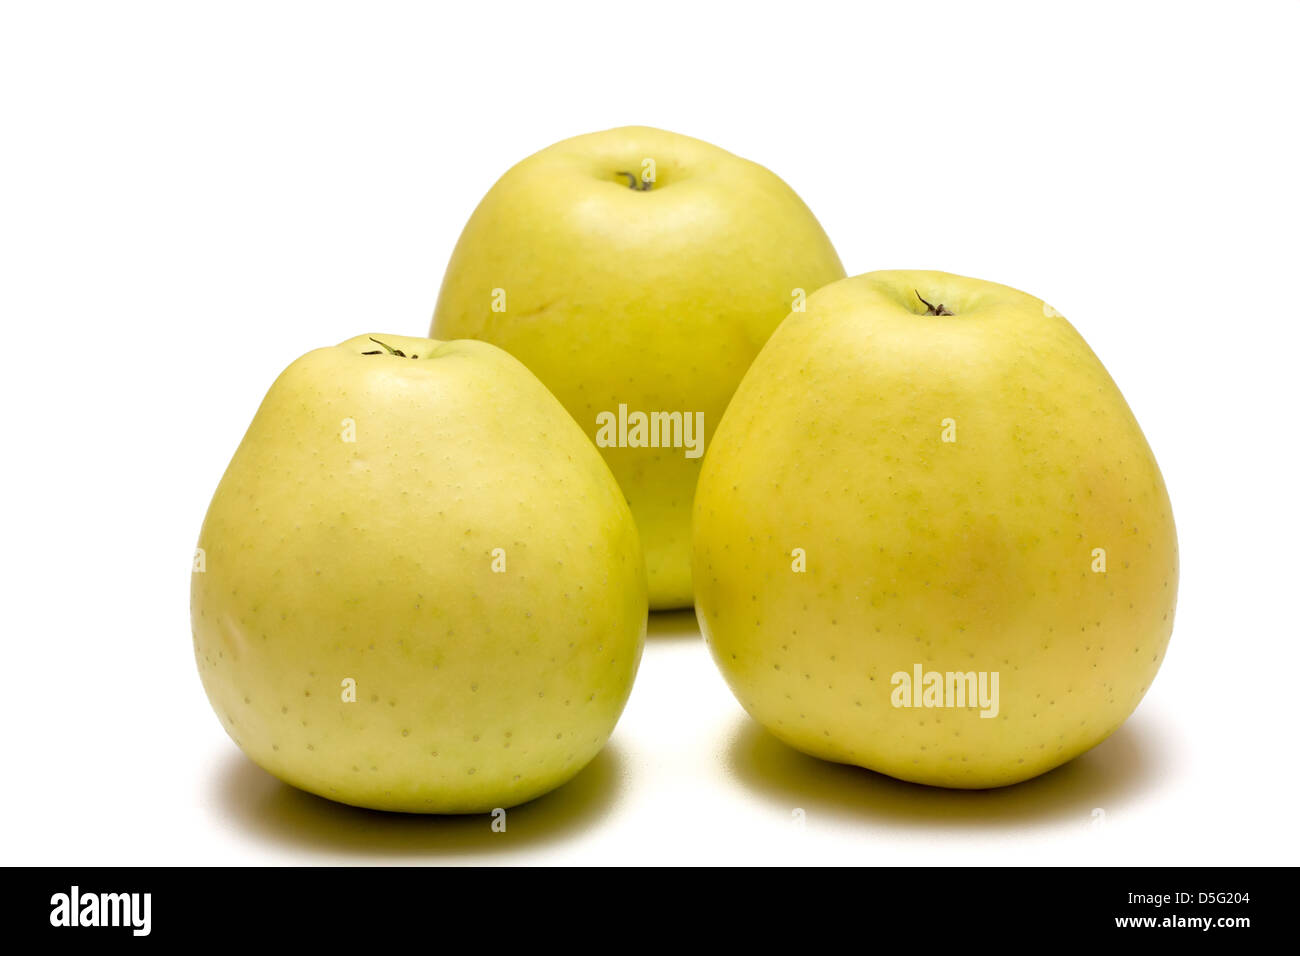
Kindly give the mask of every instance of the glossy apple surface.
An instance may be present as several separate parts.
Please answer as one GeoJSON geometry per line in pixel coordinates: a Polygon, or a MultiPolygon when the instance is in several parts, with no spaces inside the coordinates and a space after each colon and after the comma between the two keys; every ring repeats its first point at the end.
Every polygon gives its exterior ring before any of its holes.
{"type": "Polygon", "coordinates": [[[926,784],[975,789],[1015,783],[1054,768],[1105,739],[1129,716],[1153,682],[1172,630],[1178,575],[1177,543],[1169,499],[1153,454],[1118,388],[1076,330],[1042,300],[1004,286],[943,273],[896,271],[861,275],[825,287],[776,331],[743,380],[708,451],[696,500],[694,558],[698,616],[718,665],[746,710],[780,739],[810,754],[926,784]],[[915,674],[998,675],[999,706],[896,706],[897,674],[915,674]]]}
{"type": "MultiPolygon", "coordinates": [[[[522,360],[557,396],[591,439],[597,438],[599,415],[618,411],[702,414],[707,441],[749,363],[797,298],[845,275],[839,259],[817,220],[790,187],[763,167],[696,139],[650,128],[628,127],[566,139],[520,162],[499,179],[474,212],[450,257],[430,333],[439,338],[477,338],[492,342],[522,360]]],[[[683,447],[635,447],[617,444],[600,448],[633,509],[645,551],[652,608],[690,607],[690,514],[701,457],[688,457],[683,447]]]]}
{"type": "Polygon", "coordinates": [[[410,812],[466,813],[516,805],[563,784],[593,758],[608,738],[629,694],[641,651],[647,606],[641,550],[629,510],[612,476],[590,442],[539,381],[509,355],[485,343],[374,335],[311,352],[289,366],[268,393],[216,491],[199,537],[202,569],[192,575],[192,619],[195,652],[204,687],[227,732],[255,763],[297,787],[346,804],[410,812]]]}

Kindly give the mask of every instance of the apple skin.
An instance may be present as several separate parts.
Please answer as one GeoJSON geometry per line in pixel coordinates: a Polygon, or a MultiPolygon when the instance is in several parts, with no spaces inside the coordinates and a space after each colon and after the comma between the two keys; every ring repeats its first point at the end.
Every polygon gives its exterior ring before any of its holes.
{"type": "Polygon", "coordinates": [[[938,272],[887,271],[853,277],[823,288],[777,330],[744,378],[714,437],[701,477],[695,505],[694,550],[697,613],[714,659],[744,708],[779,739],[806,753],[920,783],[955,788],[984,788],[1016,783],[1054,768],[1106,739],[1138,705],[1161,663],[1173,625],[1178,573],[1176,534],[1167,492],[1152,452],[1117,387],[1078,333],[1043,301],[1005,286],[938,272]],[[918,665],[931,672],[999,672],[1000,713],[984,719],[977,709],[893,707],[891,678],[918,665]],[[1106,573],[1094,573],[1094,547],[1106,549],[1106,573]],[[954,315],[926,315],[917,294],[954,315]],[[795,548],[805,549],[806,572],[792,572],[795,548]],[[955,420],[955,443],[942,441],[945,419],[955,420]]]}
{"type": "Polygon", "coordinates": [[[199,538],[207,570],[192,576],[192,622],[196,658],[205,690],[228,733],[254,762],[293,786],[355,806],[408,812],[474,813],[521,804],[568,781],[601,750],[625,705],[640,658],[648,612],[642,555],[633,519],[612,476],[592,445],[546,389],[517,361],[489,344],[374,334],[373,338],[418,359],[361,353],[380,349],[367,335],[309,353],[284,371],[268,393],[216,491],[199,538]],[[342,681],[355,680],[356,702],[343,702],[342,681]],[[496,548],[504,549],[504,574],[491,569],[496,548]],[[343,441],[347,419],[355,424],[355,442],[343,441]]]}
{"type": "MultiPolygon", "coordinates": [[[[845,275],[835,250],[811,212],[790,188],[769,170],[704,142],[658,129],[628,127],[566,139],[518,163],[493,186],[467,223],[447,268],[431,327],[434,337],[484,339],[514,354],[548,386],[593,440],[597,432],[597,415],[626,403],[630,411],[703,411],[706,442],[749,363],[792,306],[793,289],[812,291],[845,275]],[[649,190],[630,188],[626,171],[639,176],[646,158],[655,160],[655,181],[649,190]],[[496,288],[505,291],[505,312],[491,311],[496,288]]],[[[690,514],[701,458],[686,458],[680,448],[609,448],[600,448],[633,509],[645,550],[651,609],[690,607],[693,595],[690,573],[690,514]]]]}

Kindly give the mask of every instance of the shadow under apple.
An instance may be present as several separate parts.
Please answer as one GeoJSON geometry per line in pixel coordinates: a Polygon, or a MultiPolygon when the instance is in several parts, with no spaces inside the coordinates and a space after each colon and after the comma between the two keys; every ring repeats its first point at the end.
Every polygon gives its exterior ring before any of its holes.
{"type": "Polygon", "coordinates": [[[726,753],[729,772],[752,792],[787,810],[798,807],[830,817],[929,827],[1020,827],[1065,821],[1088,822],[1095,807],[1110,813],[1152,786],[1162,774],[1160,735],[1136,714],[1108,739],[1074,760],[1041,776],[1012,786],[986,790],[954,790],[909,783],[858,767],[827,762],[805,755],[781,742],[747,716],[742,717],[726,753]]]}
{"type": "Polygon", "coordinates": [[[425,856],[492,853],[554,842],[573,832],[593,826],[613,808],[622,790],[622,759],[614,745],[607,745],[585,769],[563,786],[528,803],[507,810],[505,832],[494,832],[492,815],[421,815],[369,810],[330,801],[285,784],[236,751],[220,770],[216,787],[218,804],[225,816],[256,837],[289,847],[363,856],[425,856]]]}
{"type": "Polygon", "coordinates": [[[648,617],[647,630],[647,641],[659,643],[703,641],[694,609],[687,608],[678,610],[651,612],[648,617]]]}

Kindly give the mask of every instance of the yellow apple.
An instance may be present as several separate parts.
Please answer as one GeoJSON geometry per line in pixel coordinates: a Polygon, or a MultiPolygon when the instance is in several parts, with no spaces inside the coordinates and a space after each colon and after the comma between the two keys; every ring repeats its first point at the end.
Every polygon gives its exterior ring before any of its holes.
{"type": "Polygon", "coordinates": [[[716,662],[745,709],[779,739],[813,756],[868,768],[913,782],[959,788],[983,788],[1015,783],[1057,767],[1106,738],[1128,717],[1152,683],[1172,630],[1178,574],[1176,536],[1167,492],[1151,450],[1114,382],[1072,325],[1039,299],[1006,286],[938,272],[887,271],[846,279],[824,288],[777,330],[745,376],[715,434],[701,474],[695,507],[694,556],[697,613],[716,662]]]}
{"type": "Polygon", "coordinates": [[[630,503],[645,550],[651,607],[661,609],[691,606],[690,509],[704,446],[746,368],[778,323],[808,293],[845,275],[838,257],[814,216],[790,188],[767,169],[701,141],[656,129],[631,127],[576,137],[553,145],[512,167],[485,196],[463,231],[449,264],[437,303],[431,335],[489,340],[522,360],[554,393],[601,450],[630,503]],[[637,417],[677,414],[658,434],[638,432],[637,417]],[[685,432],[699,421],[705,433],[685,432]]]}
{"type": "Polygon", "coordinates": [[[226,730],[252,760],[290,784],[333,800],[370,808],[413,812],[466,813],[509,807],[545,793],[571,778],[601,750],[623,708],[640,658],[647,608],[642,555],[633,520],[614,479],[588,439],[541,383],[513,358],[489,344],[375,334],[310,352],[292,364],[273,384],[218,487],[201,530],[192,583],[194,650],[205,689],[226,730]]]}

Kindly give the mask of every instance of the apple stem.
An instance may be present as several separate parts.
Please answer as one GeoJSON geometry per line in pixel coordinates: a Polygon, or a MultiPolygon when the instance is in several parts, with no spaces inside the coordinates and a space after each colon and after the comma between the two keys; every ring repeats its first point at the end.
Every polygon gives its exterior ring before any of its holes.
{"type": "Polygon", "coordinates": [[[918,298],[927,308],[926,315],[949,316],[955,314],[946,309],[941,302],[937,307],[919,295],[919,291],[913,290],[918,298]]]}
{"type": "Polygon", "coordinates": [[[628,184],[629,188],[639,191],[648,191],[651,183],[647,182],[642,183],[636,175],[627,171],[618,171],[616,175],[628,177],[628,184]]]}
{"type": "MultiPolygon", "coordinates": [[[[379,345],[389,354],[398,357],[407,357],[402,350],[393,348],[381,341],[373,337],[368,337],[370,341],[374,342],[379,345]]],[[[377,350],[363,352],[362,355],[378,355],[383,353],[377,350]]],[[[411,354],[410,359],[418,359],[418,354],[411,354]]]]}

